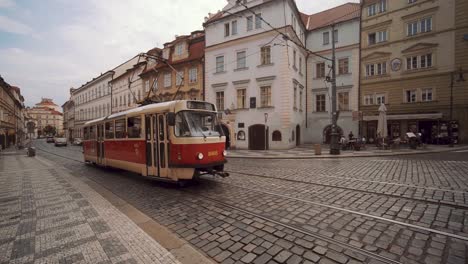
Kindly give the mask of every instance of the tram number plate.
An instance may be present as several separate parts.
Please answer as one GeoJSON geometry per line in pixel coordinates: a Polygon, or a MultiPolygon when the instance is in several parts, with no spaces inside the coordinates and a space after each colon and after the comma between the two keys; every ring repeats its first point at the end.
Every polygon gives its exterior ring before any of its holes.
{"type": "Polygon", "coordinates": [[[208,154],[209,158],[211,156],[217,156],[218,155],[218,151],[212,151],[208,152],[208,154]]]}

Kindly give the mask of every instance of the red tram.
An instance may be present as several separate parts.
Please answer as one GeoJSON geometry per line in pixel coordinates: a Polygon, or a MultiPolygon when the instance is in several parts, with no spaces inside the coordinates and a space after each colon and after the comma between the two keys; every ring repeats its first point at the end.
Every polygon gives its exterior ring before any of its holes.
{"type": "Polygon", "coordinates": [[[181,100],[148,105],[111,115],[107,117],[87,122],[84,127],[83,153],[85,162],[132,171],[146,176],[173,181],[189,180],[201,175],[208,174],[224,176],[229,176],[223,171],[226,160],[225,142],[226,138],[223,134],[218,120],[215,106],[210,103],[199,101],[189,101],[181,100]]]}

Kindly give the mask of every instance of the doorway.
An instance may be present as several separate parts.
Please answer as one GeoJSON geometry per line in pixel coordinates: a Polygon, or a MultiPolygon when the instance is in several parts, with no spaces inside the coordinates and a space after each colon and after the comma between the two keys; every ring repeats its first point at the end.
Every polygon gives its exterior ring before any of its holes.
{"type": "Polygon", "coordinates": [[[230,131],[228,127],[226,125],[222,124],[221,123],[221,127],[223,131],[224,136],[226,137],[225,148],[226,150],[230,149],[231,145],[230,131]]]}
{"type": "Polygon", "coordinates": [[[260,124],[256,124],[249,127],[249,149],[252,150],[267,150],[268,148],[268,138],[265,136],[268,135],[268,127],[267,129],[265,125],[260,124]]]}
{"type": "Polygon", "coordinates": [[[300,132],[300,127],[298,124],[296,127],[296,146],[299,146],[301,141],[300,138],[301,133],[300,132]]]}

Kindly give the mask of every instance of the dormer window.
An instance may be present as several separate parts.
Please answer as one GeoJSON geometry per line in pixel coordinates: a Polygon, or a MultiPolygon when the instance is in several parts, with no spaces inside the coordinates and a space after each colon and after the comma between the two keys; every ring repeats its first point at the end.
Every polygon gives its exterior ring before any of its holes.
{"type": "Polygon", "coordinates": [[[230,36],[230,24],[228,23],[227,22],[224,26],[224,36],[226,37],[230,36]]]}
{"type": "Polygon", "coordinates": [[[175,54],[178,56],[182,55],[184,53],[185,43],[180,43],[176,45],[175,50],[175,54]]]}
{"type": "Polygon", "coordinates": [[[235,21],[232,21],[231,26],[231,34],[233,35],[237,35],[238,32],[237,27],[237,20],[233,20],[235,21]]]}

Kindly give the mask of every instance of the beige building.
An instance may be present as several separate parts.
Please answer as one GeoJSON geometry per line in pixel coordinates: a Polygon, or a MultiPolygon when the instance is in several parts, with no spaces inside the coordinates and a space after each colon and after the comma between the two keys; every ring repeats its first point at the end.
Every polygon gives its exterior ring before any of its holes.
{"type": "Polygon", "coordinates": [[[36,131],[35,136],[43,136],[47,133],[43,130],[48,126],[54,127],[57,135],[63,135],[63,115],[60,111],[60,107],[54,103],[52,99],[42,98],[41,102],[35,105],[35,107],[27,109],[27,113],[36,123],[36,131]]]}
{"type": "Polygon", "coordinates": [[[203,100],[203,82],[204,60],[205,36],[204,31],[194,31],[189,35],[179,36],[171,42],[165,43],[163,50],[158,49],[154,49],[149,52],[161,56],[169,62],[175,69],[175,71],[165,63],[152,61],[149,62],[145,70],[141,75],[143,81],[145,96],[151,91],[150,97],[155,100],[160,101],[168,101],[173,100],[177,92],[177,99],[182,99],[203,100]]]}
{"type": "MultiPolygon", "coordinates": [[[[65,137],[70,141],[74,140],[73,130],[74,132],[75,122],[75,103],[73,100],[69,100],[62,105],[63,113],[63,128],[65,137]]],[[[72,94],[73,93],[75,89],[71,88],[70,90],[70,94],[72,94]]]]}
{"type": "MultiPolygon", "coordinates": [[[[467,142],[467,97],[455,96],[453,104],[454,109],[453,122],[449,122],[450,116],[450,87],[452,74],[462,66],[466,67],[467,45],[461,39],[466,29],[467,18],[466,1],[446,0],[442,1],[426,0],[391,1],[387,0],[368,0],[362,2],[361,42],[360,107],[364,115],[361,130],[371,144],[377,137],[377,126],[378,108],[381,103],[385,104],[388,111],[388,138],[405,138],[407,131],[422,132],[424,141],[428,143],[449,143],[449,124],[453,125],[455,139],[467,142]],[[466,28],[457,33],[457,27],[463,24],[466,28]],[[458,57],[466,59],[460,62],[458,57]]],[[[460,95],[467,82],[454,82],[454,89],[460,95]]],[[[452,75],[458,79],[458,75],[452,75]]]]}
{"type": "Polygon", "coordinates": [[[21,95],[20,88],[13,86],[4,81],[4,79],[0,77],[0,150],[17,144],[21,144],[25,137],[25,123],[24,100],[23,96],[21,95]]]}

